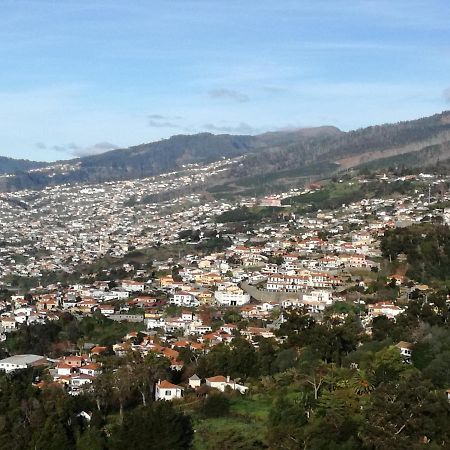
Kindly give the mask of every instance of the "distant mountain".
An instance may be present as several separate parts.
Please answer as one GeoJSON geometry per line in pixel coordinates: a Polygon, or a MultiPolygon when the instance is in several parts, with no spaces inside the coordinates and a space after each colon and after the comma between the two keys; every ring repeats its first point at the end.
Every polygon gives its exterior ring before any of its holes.
{"type": "Polygon", "coordinates": [[[92,183],[139,178],[151,176],[180,169],[183,165],[196,163],[205,164],[225,158],[233,158],[258,152],[269,147],[278,146],[284,146],[290,143],[313,139],[322,134],[327,135],[341,133],[338,129],[330,127],[320,127],[316,129],[309,129],[281,132],[268,133],[258,136],[200,133],[192,135],[177,135],[170,138],[155,142],[111,151],[97,155],[88,156],[68,161],[62,161],[33,172],[25,170],[12,177],[0,179],[0,191],[11,191],[21,189],[39,189],[49,185],[54,185],[73,182],[92,183]]]}
{"type": "Polygon", "coordinates": [[[49,163],[31,161],[22,159],[16,159],[0,156],[0,174],[13,174],[20,171],[26,171],[38,168],[47,166],[49,163]]]}
{"type": "MultiPolygon", "coordinates": [[[[439,145],[450,141],[450,111],[421,119],[377,126],[373,126],[353,131],[331,135],[323,135],[308,141],[299,141],[289,144],[277,150],[269,149],[263,154],[269,157],[268,164],[272,169],[275,165],[280,169],[296,167],[319,162],[333,162],[344,168],[355,167],[370,161],[382,159],[397,155],[420,151],[432,145],[439,145]]],[[[255,172],[256,157],[247,158],[246,164],[251,172],[255,172]]],[[[265,170],[265,166],[259,168],[265,170]]]]}
{"type": "Polygon", "coordinates": [[[343,132],[332,126],[270,132],[255,136],[203,133],[192,135],[179,135],[156,142],[110,151],[105,153],[57,163],[46,167],[41,163],[0,159],[0,173],[13,173],[14,176],[0,177],[0,190],[8,191],[26,188],[37,189],[50,185],[66,183],[91,183],[147,177],[180,169],[185,164],[208,163],[225,158],[243,157],[209,187],[211,192],[220,193],[234,192],[246,195],[264,190],[268,191],[315,177],[324,177],[340,170],[370,165],[376,167],[402,164],[407,167],[425,165],[436,162],[450,160],[450,111],[416,120],[368,127],[348,132],[343,132]]]}

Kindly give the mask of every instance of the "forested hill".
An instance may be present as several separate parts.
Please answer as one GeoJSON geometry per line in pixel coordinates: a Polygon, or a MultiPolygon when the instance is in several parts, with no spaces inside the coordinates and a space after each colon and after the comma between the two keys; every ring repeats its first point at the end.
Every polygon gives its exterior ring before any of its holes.
{"type": "Polygon", "coordinates": [[[43,166],[38,163],[0,159],[0,173],[13,173],[14,176],[0,178],[0,191],[8,191],[26,188],[38,189],[53,184],[77,182],[93,183],[147,177],[178,170],[185,164],[198,163],[208,163],[225,158],[245,157],[227,171],[218,182],[226,187],[243,179],[248,187],[263,182],[269,184],[286,176],[295,179],[310,175],[327,176],[338,170],[375,164],[379,167],[394,165],[415,166],[424,166],[450,160],[450,111],[415,120],[369,127],[349,132],[342,132],[338,129],[330,126],[265,133],[257,136],[201,133],[193,135],[179,135],[160,141],[112,151],[103,154],[81,158],[66,162],[64,171],[59,171],[55,165],[38,171],[29,172],[33,168],[43,166]],[[67,170],[67,165],[72,165],[71,170],[67,170]]]}
{"type": "Polygon", "coordinates": [[[179,135],[160,141],[112,151],[98,155],[86,157],[81,160],[81,170],[85,170],[95,179],[108,179],[112,177],[124,178],[154,175],[178,169],[184,164],[201,163],[208,163],[220,160],[222,158],[234,158],[240,156],[252,154],[259,155],[261,151],[272,149],[300,142],[306,143],[327,137],[335,137],[343,133],[335,127],[317,127],[288,131],[267,133],[255,136],[202,133],[193,135],[179,135]]]}
{"type": "Polygon", "coordinates": [[[335,136],[341,134],[340,130],[334,127],[318,127],[261,134],[257,136],[202,133],[191,135],[178,135],[159,141],[111,151],[102,154],[89,156],[65,162],[63,171],[58,170],[61,164],[45,167],[40,171],[31,173],[24,168],[21,173],[5,170],[5,173],[13,173],[15,176],[0,179],[0,191],[10,191],[20,189],[39,189],[51,185],[75,182],[92,183],[139,178],[151,176],[180,169],[183,165],[195,163],[208,163],[220,160],[224,158],[233,158],[259,152],[264,149],[282,147],[294,142],[303,141],[307,142],[324,137],[335,136]],[[67,170],[68,165],[72,165],[72,170],[67,170]]]}
{"type": "Polygon", "coordinates": [[[371,162],[396,157],[399,163],[408,162],[407,155],[415,154],[417,164],[428,163],[434,156],[441,160],[450,159],[450,153],[448,144],[450,140],[450,112],[444,112],[432,116],[415,120],[369,127],[329,136],[322,136],[306,141],[296,141],[277,148],[270,148],[263,151],[263,155],[250,155],[239,169],[237,175],[242,176],[288,169],[299,168],[314,164],[320,168],[320,164],[335,163],[341,168],[356,167],[371,162]],[[427,151],[426,158],[422,159],[417,152],[427,151]],[[435,148],[432,156],[428,150],[435,148]]]}
{"type": "Polygon", "coordinates": [[[21,159],[17,159],[0,156],[0,174],[12,174],[19,171],[26,171],[42,167],[44,167],[49,164],[44,162],[39,162],[21,159]]]}

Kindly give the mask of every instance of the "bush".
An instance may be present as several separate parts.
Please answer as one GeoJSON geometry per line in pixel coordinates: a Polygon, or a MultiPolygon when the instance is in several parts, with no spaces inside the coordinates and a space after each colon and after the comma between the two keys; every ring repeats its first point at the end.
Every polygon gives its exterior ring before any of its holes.
{"type": "Polygon", "coordinates": [[[207,417],[218,417],[225,416],[229,414],[230,406],[230,401],[228,397],[224,394],[220,393],[211,393],[205,400],[202,407],[202,413],[207,417]]]}

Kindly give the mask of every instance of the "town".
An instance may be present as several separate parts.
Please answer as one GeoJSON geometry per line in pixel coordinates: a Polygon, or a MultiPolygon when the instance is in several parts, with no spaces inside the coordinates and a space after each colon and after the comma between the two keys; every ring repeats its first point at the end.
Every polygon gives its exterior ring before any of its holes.
{"type": "MultiPolygon", "coordinates": [[[[385,229],[406,226],[436,216],[447,222],[450,216],[445,210],[437,210],[424,193],[396,198],[363,199],[334,211],[322,211],[302,217],[291,216],[282,223],[264,224],[250,232],[232,233],[226,231],[225,224],[214,222],[217,216],[233,207],[232,203],[201,203],[199,195],[183,196],[162,203],[161,208],[152,203],[141,205],[140,201],[150,192],[154,195],[196,184],[227,164],[219,163],[200,169],[196,168],[168,183],[163,176],[153,179],[108,184],[102,187],[71,186],[48,188],[43,192],[15,192],[14,197],[27,204],[26,209],[11,202],[11,196],[5,196],[2,205],[2,254],[1,265],[4,277],[16,275],[40,278],[42,272],[63,270],[70,273],[78,264],[91,263],[107,254],[119,258],[136,249],[157,245],[169,245],[185,241],[182,234],[189,229],[203,229],[198,238],[203,241],[204,230],[212,230],[227,237],[227,246],[220,252],[190,254],[154,262],[146,269],[124,263],[120,269],[128,276],[124,279],[112,279],[110,271],[104,270],[106,279],[88,284],[50,285],[33,288],[25,295],[15,295],[1,303],[2,312],[1,321],[2,338],[22,325],[58,320],[58,314],[64,312],[82,316],[98,313],[113,320],[143,323],[145,330],[178,331],[181,336],[200,337],[200,341],[222,341],[200,317],[197,310],[211,306],[221,309],[229,307],[238,308],[243,318],[263,321],[264,327],[253,332],[273,336],[270,330],[275,312],[280,317],[286,308],[306,308],[310,313],[319,314],[336,301],[346,302],[345,294],[350,286],[367,287],[365,281],[378,272],[381,255],[379,240],[385,229]],[[169,316],[165,310],[180,310],[180,316],[169,316]],[[128,205],[131,197],[138,207],[128,205]],[[169,210],[167,216],[159,211],[169,210]]],[[[300,191],[295,191],[261,200],[262,205],[282,205],[280,200],[300,191]]],[[[394,318],[402,309],[389,302],[380,306],[387,317],[394,318]]],[[[430,175],[417,176],[438,186],[447,181],[430,175]]],[[[414,285],[401,290],[404,297],[417,288],[424,290],[427,286],[414,285]]],[[[389,274],[398,286],[404,285],[404,275],[389,274]]],[[[396,179],[383,176],[378,183],[391,183],[396,179]]],[[[368,318],[380,312],[372,307],[367,312],[368,318]]],[[[231,330],[225,324],[219,331],[223,333],[231,330]]],[[[256,199],[248,199],[242,204],[256,203],[256,199]]],[[[314,188],[304,190],[303,194],[314,192],[314,188]]]]}
{"type": "MultiPolygon", "coordinates": [[[[111,389],[131,389],[138,385],[144,402],[161,400],[183,402],[211,396],[211,392],[232,392],[244,398],[257,389],[257,381],[225,365],[212,370],[199,369],[198,362],[224,346],[230,349],[245,345],[257,352],[268,342],[281,346],[293,339],[286,330],[296,314],[306,315],[318,325],[332,319],[334,326],[343,326],[352,316],[367,338],[377,333],[381,318],[395,324],[396,318],[408,313],[411,300],[434,295],[435,289],[419,280],[409,279],[401,267],[387,264],[381,243],[388,230],[407,229],[415,224],[448,223],[449,215],[445,205],[450,199],[442,188],[448,180],[430,174],[408,175],[408,182],[415,183],[406,193],[366,198],[332,209],[314,209],[304,214],[295,213],[289,204],[293,200],[319,194],[330,186],[317,184],[260,199],[252,198],[223,203],[196,192],[192,187],[204,181],[206,174],[227,167],[225,161],[211,166],[188,168],[186,174],[174,174],[168,183],[165,176],[130,182],[107,183],[101,186],[64,186],[33,192],[23,191],[3,196],[2,260],[3,283],[0,323],[4,359],[0,359],[0,369],[9,375],[33,368],[40,371],[32,383],[38,390],[57,385],[69,396],[94,395],[105,378],[110,376],[111,389]],[[62,334],[73,337],[40,344],[40,337],[24,346],[34,351],[23,353],[19,335],[41,327],[58,326],[62,334]],[[225,222],[221,218],[242,208],[270,209],[273,214],[251,224],[225,222]],[[82,263],[85,271],[76,282],[63,278],[45,285],[42,273],[53,272],[74,276],[82,263]],[[192,189],[193,194],[176,196],[159,204],[142,201],[149,194],[153,199],[167,191],[192,189]],[[114,266],[95,265],[106,256],[116,259],[114,266]],[[35,280],[31,284],[19,285],[17,280],[35,280]],[[150,261],[145,254],[148,248],[152,249],[150,261]]],[[[415,342],[399,339],[393,347],[406,367],[411,366],[415,342]]],[[[405,179],[392,174],[380,174],[370,180],[380,186],[405,183],[405,179]]],[[[369,182],[363,175],[335,180],[335,186],[363,186],[369,182]]],[[[127,396],[118,396],[121,416],[127,396]]],[[[350,362],[353,370],[359,370],[357,362],[350,362]]]]}

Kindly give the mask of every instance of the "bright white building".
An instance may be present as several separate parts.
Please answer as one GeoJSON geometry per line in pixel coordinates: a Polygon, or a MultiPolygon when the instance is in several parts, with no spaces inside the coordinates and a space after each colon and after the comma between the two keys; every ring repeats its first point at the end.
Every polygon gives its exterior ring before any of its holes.
{"type": "Polygon", "coordinates": [[[0,360],[0,370],[8,373],[17,370],[28,369],[26,368],[43,365],[47,364],[47,359],[43,356],[30,354],[26,354],[22,355],[16,355],[0,360]]]}
{"type": "Polygon", "coordinates": [[[182,387],[173,384],[166,380],[161,381],[156,384],[155,395],[155,400],[165,400],[170,401],[178,398],[182,398],[184,389],[182,387]]]}
{"type": "Polygon", "coordinates": [[[214,294],[216,302],[222,306],[242,306],[250,301],[250,295],[244,292],[242,289],[235,285],[231,284],[225,284],[219,286],[218,290],[214,294]]]}

